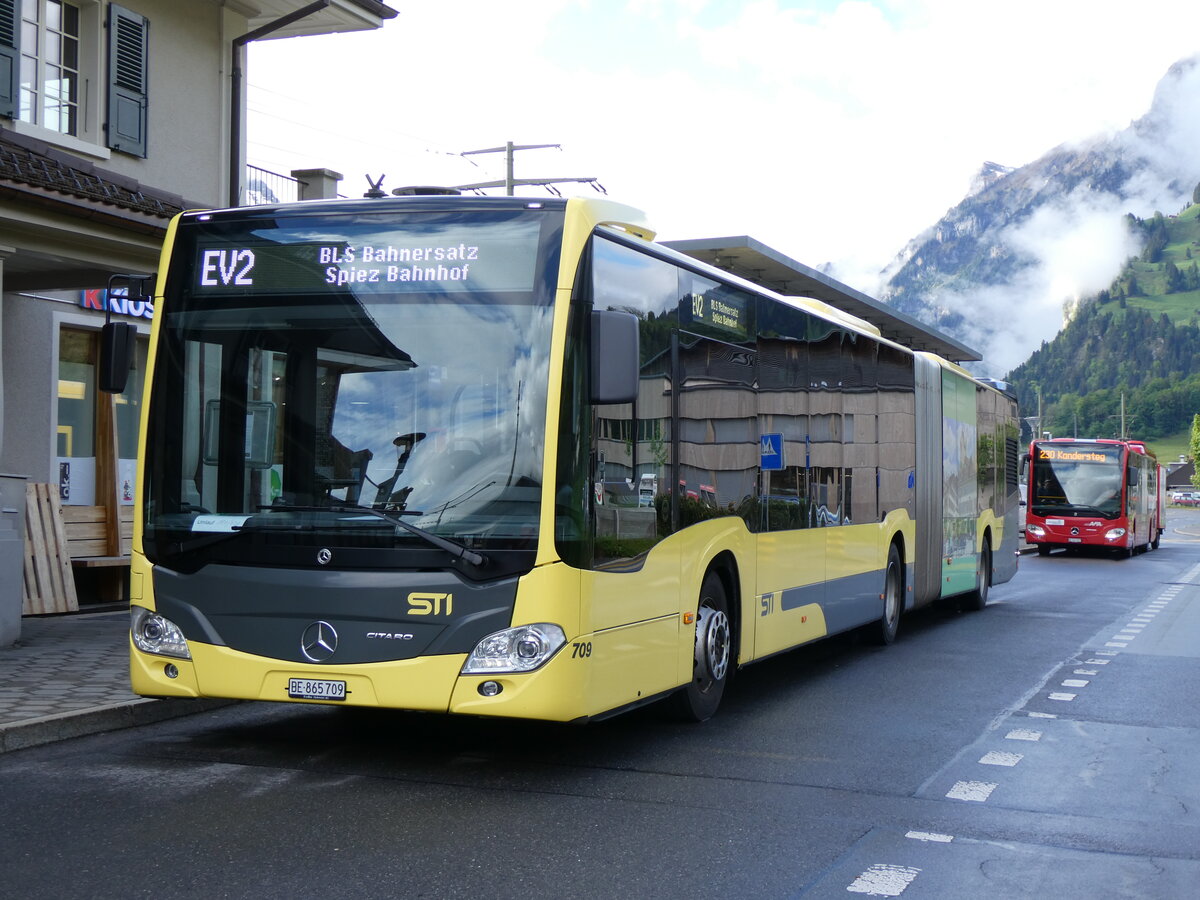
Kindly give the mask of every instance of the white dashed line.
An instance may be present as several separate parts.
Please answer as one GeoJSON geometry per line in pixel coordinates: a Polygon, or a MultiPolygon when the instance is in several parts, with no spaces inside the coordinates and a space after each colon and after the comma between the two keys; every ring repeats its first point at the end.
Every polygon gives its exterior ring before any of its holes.
{"type": "Polygon", "coordinates": [[[1076,699],[1077,695],[1073,693],[1061,692],[1053,692],[1048,695],[1049,699],[1058,701],[1069,702],[1076,699]]]}
{"type": "Polygon", "coordinates": [[[994,783],[975,781],[958,781],[946,795],[947,798],[975,802],[985,802],[998,785],[994,783]]]}
{"type": "Polygon", "coordinates": [[[921,870],[917,868],[883,864],[875,864],[864,872],[848,887],[846,891],[886,897],[898,897],[913,882],[921,870]]]}
{"type": "Polygon", "coordinates": [[[1105,646],[1109,647],[1124,648],[1128,647],[1128,643],[1111,641],[1110,642],[1106,642],[1105,646]]]}
{"type": "Polygon", "coordinates": [[[1089,681],[1084,679],[1067,679],[1062,682],[1062,686],[1065,687],[1079,688],[1086,687],[1089,683],[1089,681]]]}
{"type": "Polygon", "coordinates": [[[979,764],[998,766],[1012,767],[1017,765],[1023,758],[1022,754],[995,751],[991,751],[979,760],[979,764]]]}
{"type": "Polygon", "coordinates": [[[1033,730],[1021,729],[1015,729],[1006,734],[1006,739],[1013,740],[1028,741],[1032,742],[1041,740],[1042,732],[1033,730]]]}
{"type": "Polygon", "coordinates": [[[1029,712],[1027,715],[1032,718],[1036,718],[1055,719],[1059,717],[1055,714],[1040,712],[1029,712]]]}
{"type": "Polygon", "coordinates": [[[1091,658],[1084,661],[1085,664],[1092,665],[1105,665],[1109,664],[1112,660],[1106,659],[1091,658]]]}
{"type": "Polygon", "coordinates": [[[1099,670],[1083,669],[1075,669],[1072,674],[1080,675],[1095,676],[1099,674],[1099,670]]]}
{"type": "Polygon", "coordinates": [[[953,836],[936,833],[913,831],[909,831],[905,836],[910,839],[929,842],[949,843],[953,841],[953,836]]]}

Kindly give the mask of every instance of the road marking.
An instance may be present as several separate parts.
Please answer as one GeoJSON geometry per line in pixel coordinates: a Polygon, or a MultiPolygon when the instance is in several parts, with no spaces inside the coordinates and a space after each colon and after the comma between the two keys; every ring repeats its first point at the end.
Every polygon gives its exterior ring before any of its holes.
{"type": "Polygon", "coordinates": [[[1099,674],[1099,670],[1089,669],[1075,669],[1072,674],[1080,675],[1095,676],[1099,674]]]}
{"type": "Polygon", "coordinates": [[[909,831],[905,836],[910,839],[928,842],[932,842],[949,843],[953,841],[953,836],[936,833],[913,831],[909,831]]]}
{"type": "Polygon", "coordinates": [[[986,801],[999,784],[994,783],[975,781],[958,781],[946,795],[947,798],[975,802],[982,802],[986,801]]]}
{"type": "Polygon", "coordinates": [[[1055,719],[1059,717],[1055,714],[1040,712],[1029,712],[1028,716],[1032,718],[1038,718],[1055,719]]]}
{"type": "Polygon", "coordinates": [[[1112,641],[1106,642],[1105,646],[1109,647],[1124,648],[1128,647],[1128,643],[1125,642],[1112,641]]]}
{"type": "Polygon", "coordinates": [[[1040,741],[1042,736],[1042,732],[1034,730],[1022,729],[1015,729],[1006,734],[1006,739],[1012,740],[1031,741],[1040,741]]]}
{"type": "Polygon", "coordinates": [[[1089,681],[1084,679],[1067,679],[1062,682],[1062,687],[1068,687],[1079,688],[1086,687],[1089,683],[1089,681]]]}
{"type": "Polygon", "coordinates": [[[979,760],[979,764],[998,766],[1012,767],[1017,765],[1023,758],[1023,754],[995,751],[991,751],[979,760]]]}
{"type": "Polygon", "coordinates": [[[1112,660],[1106,659],[1101,659],[1094,658],[1085,660],[1084,659],[1084,663],[1090,665],[1107,665],[1112,660]]]}
{"type": "Polygon", "coordinates": [[[1073,693],[1059,692],[1053,692],[1048,695],[1050,700],[1069,702],[1076,699],[1077,695],[1073,693]]]}
{"type": "Polygon", "coordinates": [[[847,888],[848,892],[865,893],[873,896],[898,897],[913,882],[921,870],[917,868],[884,864],[875,864],[864,872],[847,888]]]}

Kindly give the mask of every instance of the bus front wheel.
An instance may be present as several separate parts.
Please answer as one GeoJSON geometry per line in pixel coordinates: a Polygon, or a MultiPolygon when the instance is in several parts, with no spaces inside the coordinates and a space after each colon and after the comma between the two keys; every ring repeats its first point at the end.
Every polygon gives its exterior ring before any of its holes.
{"type": "Polygon", "coordinates": [[[903,571],[898,547],[894,544],[889,549],[882,599],[883,603],[882,616],[870,629],[868,633],[875,644],[882,646],[890,645],[896,640],[903,604],[903,571]]]}
{"type": "Polygon", "coordinates": [[[697,610],[692,681],[670,698],[676,713],[687,721],[704,722],[716,712],[728,680],[732,655],[732,632],[728,609],[728,600],[723,582],[715,572],[709,572],[703,581],[697,610]]]}

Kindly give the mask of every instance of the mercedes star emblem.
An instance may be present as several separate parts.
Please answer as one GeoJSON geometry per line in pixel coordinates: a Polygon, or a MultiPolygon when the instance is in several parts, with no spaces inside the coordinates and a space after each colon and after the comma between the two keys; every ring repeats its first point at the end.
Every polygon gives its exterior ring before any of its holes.
{"type": "Polygon", "coordinates": [[[322,565],[326,565],[332,560],[332,552],[327,548],[323,548],[318,551],[317,558],[318,563],[322,565]]]}
{"type": "Polygon", "coordinates": [[[324,621],[317,621],[308,626],[303,633],[301,641],[301,649],[304,656],[314,662],[321,662],[329,659],[336,651],[338,640],[337,632],[332,625],[324,621]]]}

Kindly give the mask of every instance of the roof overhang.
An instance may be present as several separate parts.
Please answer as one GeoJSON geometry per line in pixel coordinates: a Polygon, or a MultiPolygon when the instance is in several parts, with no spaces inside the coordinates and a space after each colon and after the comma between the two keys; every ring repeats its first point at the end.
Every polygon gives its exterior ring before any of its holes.
{"type": "Polygon", "coordinates": [[[767,246],[748,236],[738,236],[689,240],[663,241],[664,245],[696,259],[784,295],[815,298],[869,322],[879,328],[883,336],[913,349],[932,352],[948,360],[958,363],[982,360],[981,353],[955,339],[767,246]]]}
{"type": "MultiPolygon", "coordinates": [[[[329,0],[328,5],[291,24],[265,35],[262,40],[379,29],[385,21],[396,17],[399,13],[378,0],[329,0]]],[[[246,16],[250,32],[310,5],[311,0],[233,0],[225,5],[246,16]]]]}

